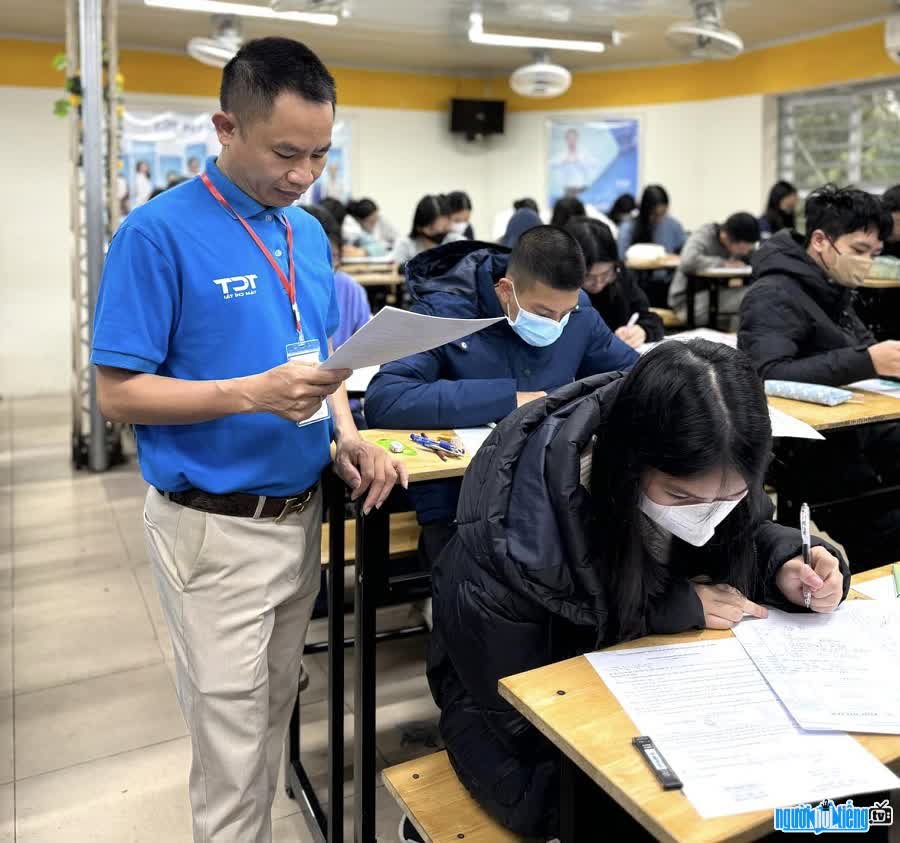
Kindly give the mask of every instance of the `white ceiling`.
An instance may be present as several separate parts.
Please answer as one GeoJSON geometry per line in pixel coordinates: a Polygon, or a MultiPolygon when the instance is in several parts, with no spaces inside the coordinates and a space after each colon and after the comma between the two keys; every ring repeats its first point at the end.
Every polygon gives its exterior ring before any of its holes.
{"type": "MultiPolygon", "coordinates": [[[[244,38],[280,34],[306,41],[328,63],[345,66],[442,71],[477,74],[509,71],[529,59],[527,50],[471,45],[465,37],[468,14],[475,0],[348,0],[352,15],[334,27],[246,18],[242,22],[244,38]]],[[[571,68],[597,68],[678,60],[680,56],[667,46],[663,33],[672,22],[692,17],[690,0],[483,0],[486,31],[516,31],[554,37],[588,38],[610,25],[624,32],[623,43],[601,55],[570,52],[555,52],[553,59],[571,68]]],[[[741,34],[748,49],[772,41],[855,24],[887,15],[898,8],[894,0],[726,0],[724,7],[725,25],[741,34]]],[[[119,39],[122,46],[182,51],[189,37],[210,34],[210,21],[206,14],[148,8],[139,0],[119,0],[119,39]]],[[[63,38],[65,0],[1,0],[0,27],[5,34],[59,39],[63,38]]],[[[264,5],[264,0],[242,0],[264,5]]]]}

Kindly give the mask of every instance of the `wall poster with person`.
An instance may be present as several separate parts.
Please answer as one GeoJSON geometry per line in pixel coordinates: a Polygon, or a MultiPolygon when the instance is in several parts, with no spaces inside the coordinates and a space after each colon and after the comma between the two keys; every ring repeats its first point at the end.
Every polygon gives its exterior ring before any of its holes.
{"type": "Polygon", "coordinates": [[[120,156],[122,164],[120,174],[120,195],[125,192],[125,210],[131,210],[147,201],[154,190],[168,187],[184,178],[189,178],[202,172],[207,155],[217,155],[221,148],[211,121],[211,113],[203,111],[185,112],[127,109],[124,114],[120,156]]]}
{"type": "Polygon", "coordinates": [[[551,209],[558,199],[567,196],[574,196],[602,211],[609,209],[617,197],[624,193],[637,194],[639,173],[639,121],[635,119],[600,118],[596,119],[554,119],[548,121],[548,198],[551,209]]]}

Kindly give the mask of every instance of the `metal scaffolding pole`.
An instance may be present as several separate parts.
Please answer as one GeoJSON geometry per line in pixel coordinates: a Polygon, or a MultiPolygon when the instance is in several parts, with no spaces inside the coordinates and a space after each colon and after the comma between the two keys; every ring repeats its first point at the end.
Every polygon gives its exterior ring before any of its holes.
{"type": "Polygon", "coordinates": [[[92,326],[106,244],[118,225],[118,101],[116,31],[116,0],[66,0],[66,43],[68,87],[74,101],[70,121],[71,174],[72,290],[72,452],[74,467],[102,471],[122,460],[122,426],[107,423],[98,410],[94,372],[89,361],[92,342],[92,326]]]}
{"type": "MultiPolygon", "coordinates": [[[[103,84],[101,0],[79,0],[80,74],[82,89],[82,152],[85,199],[85,231],[88,317],[87,336],[91,337],[91,320],[95,310],[104,255],[105,211],[104,193],[105,177],[103,165],[104,141],[104,124],[103,117],[104,89],[103,84]]],[[[88,464],[92,471],[105,471],[109,463],[106,440],[106,424],[100,413],[97,399],[95,373],[91,366],[88,372],[90,420],[88,464]]]]}

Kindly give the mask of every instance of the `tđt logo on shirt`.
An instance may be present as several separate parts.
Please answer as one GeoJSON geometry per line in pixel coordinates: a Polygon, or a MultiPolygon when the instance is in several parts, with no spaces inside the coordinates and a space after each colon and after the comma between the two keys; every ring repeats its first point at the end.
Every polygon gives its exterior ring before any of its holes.
{"type": "Polygon", "coordinates": [[[239,298],[256,295],[256,280],[258,276],[254,274],[248,274],[216,279],[212,282],[221,288],[224,300],[239,298]]]}

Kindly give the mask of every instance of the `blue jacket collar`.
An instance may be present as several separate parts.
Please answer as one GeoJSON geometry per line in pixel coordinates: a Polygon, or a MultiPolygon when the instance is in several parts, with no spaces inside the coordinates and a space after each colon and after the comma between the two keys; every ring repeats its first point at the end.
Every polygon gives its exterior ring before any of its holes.
{"type": "Polygon", "coordinates": [[[237,214],[248,219],[265,212],[279,217],[283,216],[284,208],[268,207],[263,205],[245,193],[224,174],[217,165],[215,156],[209,156],[206,162],[205,171],[210,180],[232,207],[237,214]]]}

